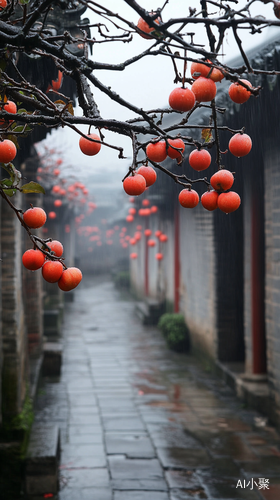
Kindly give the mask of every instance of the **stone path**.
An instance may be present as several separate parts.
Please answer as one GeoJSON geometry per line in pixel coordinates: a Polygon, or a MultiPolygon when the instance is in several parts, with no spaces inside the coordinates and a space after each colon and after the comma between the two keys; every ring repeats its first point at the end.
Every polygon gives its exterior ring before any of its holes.
{"type": "Polygon", "coordinates": [[[194,500],[198,499],[225,500],[276,500],[280,498],[280,438],[273,427],[265,424],[265,420],[258,413],[245,409],[242,404],[222,382],[206,371],[190,356],[173,353],[166,348],[164,339],[156,328],[143,327],[135,317],[133,301],[123,300],[111,282],[96,280],[85,282],[76,290],[74,303],[67,304],[64,322],[62,375],[56,383],[47,381],[38,396],[36,420],[57,423],[61,430],[61,487],[58,500],[194,500]],[[261,486],[265,479],[270,489],[261,486]]]}

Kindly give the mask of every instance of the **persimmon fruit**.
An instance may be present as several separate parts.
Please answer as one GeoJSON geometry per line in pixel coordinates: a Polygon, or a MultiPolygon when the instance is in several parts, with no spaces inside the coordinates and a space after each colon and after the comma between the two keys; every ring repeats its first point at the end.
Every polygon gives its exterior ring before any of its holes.
{"type": "MultiPolygon", "coordinates": [[[[9,99],[5,104],[2,109],[8,112],[8,113],[15,114],[17,113],[17,106],[13,101],[9,101],[9,99]]],[[[1,119],[0,121],[0,125],[4,124],[5,122],[6,121],[1,119]]],[[[0,3],[0,9],[1,7],[1,1],[0,3]]]]}
{"type": "Polygon", "coordinates": [[[201,102],[207,102],[211,101],[215,98],[217,89],[216,90],[216,85],[214,81],[209,78],[206,78],[201,76],[193,83],[191,89],[194,94],[195,94],[196,100],[196,101],[201,102]]]}
{"type": "Polygon", "coordinates": [[[141,216],[149,216],[151,213],[151,209],[149,208],[142,208],[138,210],[138,215],[141,216]]]}
{"type": "Polygon", "coordinates": [[[82,278],[82,273],[79,268],[74,267],[70,267],[63,271],[63,272],[58,282],[58,285],[61,290],[65,291],[69,291],[77,287],[80,282],[81,282],[82,278]]]}
{"type": "MultiPolygon", "coordinates": [[[[155,32],[155,28],[154,27],[150,27],[146,21],[142,18],[139,18],[137,25],[137,28],[142,31],[138,33],[142,38],[147,39],[149,39],[154,38],[150,35],[154,30],[155,32]]],[[[157,24],[161,23],[160,22],[160,18],[157,18],[153,21],[157,24]]]]}
{"type": "Polygon", "coordinates": [[[169,104],[171,108],[177,111],[187,112],[193,108],[196,99],[194,94],[191,89],[185,88],[176,88],[170,93],[169,98],[169,104]]]}
{"type": "Polygon", "coordinates": [[[249,135],[237,133],[233,136],[232,137],[229,142],[229,149],[231,153],[235,156],[240,157],[246,156],[251,150],[252,146],[252,141],[249,135]]]}
{"type": "MultiPolygon", "coordinates": [[[[244,103],[250,98],[251,94],[251,92],[237,82],[231,84],[228,91],[230,99],[234,102],[240,104],[244,103]]],[[[252,87],[252,84],[247,80],[243,79],[239,80],[246,84],[250,87],[252,87]]]]}
{"type": "MultiPolygon", "coordinates": [[[[208,66],[202,62],[193,62],[191,65],[191,74],[194,79],[198,79],[201,76],[208,78],[209,78],[215,82],[217,82],[221,81],[224,77],[223,73],[218,69],[216,68],[212,68],[208,66]]],[[[205,61],[212,65],[211,61],[210,60],[205,61]]]]}
{"type": "Polygon", "coordinates": [[[42,208],[38,207],[34,207],[27,210],[23,213],[23,219],[26,225],[31,228],[38,228],[42,227],[45,223],[47,219],[47,217],[46,213],[42,208]]]}
{"type": "Polygon", "coordinates": [[[167,156],[166,145],[165,141],[159,141],[157,142],[148,144],[146,148],[146,154],[149,159],[156,162],[160,162],[165,160],[167,156]]]}
{"type": "Polygon", "coordinates": [[[198,171],[202,171],[206,169],[210,166],[211,162],[211,157],[210,153],[206,150],[204,149],[200,149],[202,150],[194,150],[190,153],[189,157],[189,161],[190,165],[194,170],[198,171]]]}
{"type": "Polygon", "coordinates": [[[273,8],[275,16],[279,19],[280,19],[280,2],[278,1],[274,1],[274,6],[273,8]]]}
{"type": "Polygon", "coordinates": [[[63,272],[63,266],[60,261],[55,261],[47,260],[44,264],[42,268],[42,275],[46,282],[53,283],[58,282],[58,281],[61,277],[63,272]]]}
{"type": "Polygon", "coordinates": [[[22,262],[25,267],[30,270],[37,270],[42,267],[45,261],[45,256],[40,250],[36,249],[28,249],[22,256],[22,262]]]}
{"type": "Polygon", "coordinates": [[[142,165],[138,170],[137,173],[141,175],[145,178],[146,182],[146,187],[148,187],[152,185],[156,182],[157,176],[157,174],[155,170],[150,166],[146,166],[142,165]]]}
{"type": "Polygon", "coordinates": [[[210,179],[210,183],[214,190],[219,191],[224,191],[230,189],[232,186],[234,181],[234,177],[232,173],[229,171],[225,169],[221,169],[213,175],[210,179]]]}
{"type": "Polygon", "coordinates": [[[150,205],[150,201],[148,199],[144,199],[142,202],[142,205],[147,207],[148,206],[150,205]]]}
{"type": "Polygon", "coordinates": [[[201,203],[204,208],[209,211],[213,211],[213,210],[217,209],[218,205],[218,200],[219,194],[217,191],[213,190],[212,191],[208,191],[204,193],[203,194],[201,197],[201,203]]]}
{"type": "Polygon", "coordinates": [[[53,253],[54,251],[55,256],[60,257],[62,256],[63,252],[63,245],[57,240],[52,240],[52,241],[47,243],[48,247],[50,248],[53,253]]]}
{"type": "Polygon", "coordinates": [[[178,138],[174,139],[169,139],[168,142],[169,146],[167,150],[167,153],[170,158],[175,159],[181,159],[182,157],[182,153],[183,153],[185,149],[185,145],[182,139],[178,138]],[[181,150],[182,151],[175,149],[173,148],[177,148],[181,150]]]}
{"type": "Polygon", "coordinates": [[[100,137],[96,134],[90,134],[86,137],[98,142],[93,142],[83,137],[80,138],[79,143],[80,150],[86,155],[89,156],[93,156],[97,154],[100,151],[101,147],[100,137]]]}
{"type": "Polygon", "coordinates": [[[137,175],[126,177],[123,183],[123,187],[126,193],[131,196],[137,196],[141,194],[145,191],[146,187],[146,182],[145,178],[141,175],[137,173],[135,174],[137,175]]]}
{"type": "Polygon", "coordinates": [[[0,142],[0,162],[3,163],[8,163],[14,160],[15,157],[17,153],[17,150],[15,145],[11,140],[7,139],[3,140],[5,141],[0,142]]]}
{"type": "Polygon", "coordinates": [[[199,201],[199,197],[198,193],[194,190],[185,188],[181,191],[178,196],[179,202],[184,208],[193,208],[198,205],[199,201]]]}
{"type": "Polygon", "coordinates": [[[236,192],[230,191],[226,193],[221,193],[218,198],[218,208],[222,211],[228,214],[229,213],[233,212],[238,209],[241,203],[241,201],[240,197],[236,192]]]}
{"type": "Polygon", "coordinates": [[[156,253],[155,258],[158,260],[162,260],[163,258],[163,254],[161,252],[157,252],[159,253],[156,253]]]}

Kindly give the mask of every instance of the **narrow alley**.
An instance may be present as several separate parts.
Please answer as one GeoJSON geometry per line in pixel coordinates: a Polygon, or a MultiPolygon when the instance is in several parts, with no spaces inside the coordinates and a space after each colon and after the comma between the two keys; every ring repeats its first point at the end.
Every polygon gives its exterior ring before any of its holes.
{"type": "Polygon", "coordinates": [[[64,314],[62,375],[58,381],[46,380],[38,395],[35,422],[55,423],[60,427],[61,443],[59,500],[194,500],[198,499],[225,500],[276,500],[280,498],[280,436],[260,414],[244,407],[228,387],[195,359],[188,355],[176,354],[167,348],[158,328],[143,326],[134,314],[135,302],[115,289],[111,280],[85,279],[75,292],[75,301],[68,303],[64,314]]]}

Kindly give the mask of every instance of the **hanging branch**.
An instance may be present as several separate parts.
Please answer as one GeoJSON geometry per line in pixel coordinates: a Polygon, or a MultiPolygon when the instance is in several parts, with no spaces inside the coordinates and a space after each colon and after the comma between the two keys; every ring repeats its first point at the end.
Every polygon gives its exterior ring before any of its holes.
{"type": "Polygon", "coordinates": [[[61,263],[64,269],[68,269],[64,262],[64,258],[58,257],[53,253],[52,254],[50,247],[46,244],[52,240],[51,238],[43,239],[37,236],[32,234],[29,227],[24,221],[22,215],[21,217],[22,210],[15,207],[9,198],[5,193],[3,189],[0,186],[0,195],[10,207],[14,212],[17,218],[28,235],[34,247],[39,250],[50,260],[62,262],[61,263]],[[44,246],[39,246],[38,242],[42,245],[44,246]]]}
{"type": "Polygon", "coordinates": [[[216,161],[219,170],[223,168],[221,163],[222,159],[221,155],[220,144],[218,128],[217,121],[217,115],[215,101],[214,99],[211,103],[212,111],[212,115],[214,124],[215,138],[216,150],[217,154],[216,157],[216,161]]]}

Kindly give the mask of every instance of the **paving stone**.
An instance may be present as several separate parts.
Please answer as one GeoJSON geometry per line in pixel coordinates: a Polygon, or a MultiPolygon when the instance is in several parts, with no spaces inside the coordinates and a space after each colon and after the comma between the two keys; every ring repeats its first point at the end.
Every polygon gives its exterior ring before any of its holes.
{"type": "Polygon", "coordinates": [[[159,462],[157,459],[126,459],[123,457],[109,457],[109,466],[112,478],[115,479],[157,479],[163,477],[163,472],[159,462]]]}
{"type": "Polygon", "coordinates": [[[169,496],[168,494],[164,492],[154,491],[115,491],[114,493],[113,500],[169,500],[169,496]]]}
{"type": "Polygon", "coordinates": [[[66,443],[74,445],[96,444],[103,444],[103,435],[102,433],[94,434],[75,434],[71,433],[69,436],[67,431],[66,443]]]}
{"type": "Polygon", "coordinates": [[[73,434],[74,435],[80,435],[85,434],[83,435],[92,434],[97,434],[101,435],[103,434],[103,430],[101,426],[102,425],[83,425],[73,424],[68,426],[68,432],[69,436],[73,434]]]}
{"type": "Polygon", "coordinates": [[[123,415],[124,412],[134,414],[137,409],[135,405],[134,404],[128,405],[124,407],[107,405],[103,405],[101,402],[100,407],[100,413],[103,418],[107,417],[111,418],[113,416],[111,415],[119,416],[123,415]]]}
{"type": "Polygon", "coordinates": [[[199,488],[191,489],[172,489],[171,492],[170,496],[170,500],[194,500],[205,499],[209,498],[206,494],[206,493],[200,486],[199,488]]]}
{"type": "Polygon", "coordinates": [[[105,436],[106,449],[108,454],[124,454],[128,458],[156,458],[155,450],[148,436],[144,434],[118,434],[106,433],[105,436]]]}
{"type": "Polygon", "coordinates": [[[100,413],[102,416],[102,420],[104,421],[108,421],[112,419],[112,415],[113,415],[117,418],[121,418],[125,416],[128,418],[139,418],[139,414],[136,407],[127,409],[115,408],[104,408],[100,409],[100,413]]]}
{"type": "Polygon", "coordinates": [[[133,399],[134,397],[134,393],[135,392],[124,389],[126,390],[118,390],[118,391],[111,389],[113,388],[108,388],[107,390],[103,388],[102,389],[94,388],[95,393],[100,401],[103,399],[121,400],[122,399],[133,399]]]}
{"type": "Polygon", "coordinates": [[[70,413],[69,423],[70,427],[72,425],[81,425],[92,426],[90,425],[96,426],[100,426],[101,422],[100,418],[98,414],[94,414],[86,413],[87,414],[81,413],[83,414],[77,413],[70,413]]]}
{"type": "Polygon", "coordinates": [[[157,453],[161,463],[164,468],[182,468],[180,469],[199,468],[206,467],[210,465],[210,459],[209,455],[206,450],[202,449],[182,448],[175,447],[169,448],[162,448],[157,448],[157,453]]]}
{"type": "Polygon", "coordinates": [[[63,487],[63,489],[60,489],[58,497],[59,500],[76,500],[81,497],[81,493],[80,489],[75,489],[70,486],[71,487],[63,487]]]}
{"type": "Polygon", "coordinates": [[[98,415],[100,412],[98,406],[91,405],[93,406],[89,406],[71,407],[70,412],[70,417],[74,417],[80,415],[98,415]]]}
{"type": "Polygon", "coordinates": [[[96,468],[105,467],[107,466],[106,460],[106,456],[101,454],[97,456],[89,455],[91,456],[84,456],[74,455],[70,457],[66,456],[62,453],[61,460],[61,464],[65,467],[69,469],[71,468],[76,469],[83,468],[88,469],[92,469],[96,468]]]}
{"type": "Polygon", "coordinates": [[[167,483],[170,488],[198,490],[201,488],[201,483],[196,473],[192,470],[174,470],[170,469],[170,470],[165,471],[165,475],[167,483]]]}
{"type": "Polygon", "coordinates": [[[81,496],[77,496],[75,500],[77,500],[81,498],[81,500],[112,500],[113,494],[111,489],[91,488],[83,488],[81,491],[81,496]]]}
{"type": "Polygon", "coordinates": [[[199,477],[203,484],[205,484],[210,481],[212,477],[216,478],[219,477],[232,479],[233,478],[240,478],[242,474],[238,464],[229,457],[223,457],[221,458],[212,458],[210,467],[206,469],[198,470],[197,473],[199,477]]]}
{"type": "Polygon", "coordinates": [[[68,489],[76,489],[81,490],[84,488],[95,488],[108,489],[110,486],[109,476],[107,468],[78,469],[72,468],[65,468],[61,468],[61,475],[63,476],[63,480],[66,485],[68,489]]]}
{"type": "Polygon", "coordinates": [[[112,408],[110,409],[118,408],[118,409],[123,411],[127,409],[127,408],[131,408],[135,409],[135,403],[132,397],[122,398],[112,397],[108,397],[108,395],[100,395],[99,393],[98,398],[99,404],[101,408],[112,408]]]}
{"type": "Polygon", "coordinates": [[[170,418],[174,418],[170,415],[168,416],[164,413],[163,412],[160,414],[156,412],[155,413],[151,412],[141,412],[141,415],[145,424],[150,424],[155,423],[156,425],[168,423],[170,420],[170,418]]]}
{"type": "Polygon", "coordinates": [[[258,434],[252,433],[253,434],[249,433],[250,434],[243,435],[241,436],[245,438],[247,442],[251,444],[253,446],[261,446],[267,444],[267,440],[265,437],[258,434]]]}
{"type": "Polygon", "coordinates": [[[258,459],[257,455],[246,445],[241,437],[235,433],[224,433],[214,437],[208,441],[208,448],[211,454],[215,456],[219,456],[223,455],[232,457],[234,459],[241,461],[254,461],[258,459]]]}
{"type": "Polygon", "coordinates": [[[173,447],[196,448],[202,448],[201,444],[198,440],[191,436],[185,433],[182,428],[173,428],[172,430],[167,432],[164,430],[159,429],[152,432],[152,439],[156,447],[167,447],[165,446],[173,447]]]}
{"type": "Polygon", "coordinates": [[[160,478],[155,480],[147,479],[113,479],[111,483],[113,490],[123,490],[121,491],[130,490],[134,490],[139,491],[137,490],[158,491],[167,491],[168,489],[166,482],[163,478],[161,480],[160,478]]]}
{"type": "Polygon", "coordinates": [[[252,447],[252,449],[257,456],[276,456],[280,457],[280,450],[278,446],[268,445],[269,446],[264,446],[252,447]]]}
{"type": "Polygon", "coordinates": [[[247,424],[240,419],[232,417],[218,417],[216,418],[206,417],[204,418],[200,418],[200,422],[208,427],[211,426],[216,426],[221,429],[229,431],[238,432],[248,432],[251,430],[248,424],[247,424]]]}
{"type": "Polygon", "coordinates": [[[71,408],[92,406],[96,405],[97,400],[96,399],[93,393],[87,394],[89,393],[83,394],[73,394],[73,393],[69,395],[69,397],[71,408]]]}
{"type": "Polygon", "coordinates": [[[267,500],[278,500],[280,497],[280,485],[278,484],[271,484],[270,482],[269,489],[267,489],[259,491],[260,494],[262,499],[267,500]]]}
{"type": "Polygon", "coordinates": [[[119,430],[128,431],[144,431],[145,427],[143,423],[139,417],[121,417],[120,415],[109,418],[103,420],[103,424],[105,431],[121,431],[119,430]]]}
{"type": "Polygon", "coordinates": [[[102,467],[106,467],[106,458],[103,445],[89,444],[83,445],[79,445],[65,444],[62,449],[61,456],[61,464],[65,466],[74,468],[83,467],[91,468],[102,467]]]}
{"type": "Polygon", "coordinates": [[[250,490],[250,487],[244,488],[237,487],[239,480],[220,477],[212,477],[208,479],[207,485],[204,486],[208,496],[212,499],[225,499],[248,500],[259,500],[258,488],[250,490]]]}
{"type": "Polygon", "coordinates": [[[108,380],[97,381],[95,377],[94,378],[94,386],[98,393],[99,392],[124,392],[131,393],[132,391],[131,385],[126,382],[120,382],[122,381],[116,382],[114,379],[110,380],[106,379],[108,380]]]}
{"type": "Polygon", "coordinates": [[[275,477],[273,476],[279,477],[280,473],[280,457],[276,456],[263,456],[256,462],[243,463],[239,463],[247,477],[275,477]]]}
{"type": "MultiPolygon", "coordinates": [[[[84,488],[74,489],[68,487],[64,487],[59,493],[59,500],[112,500],[113,493],[110,488],[84,488]]],[[[42,499],[37,499],[40,500],[42,499]]]]}

